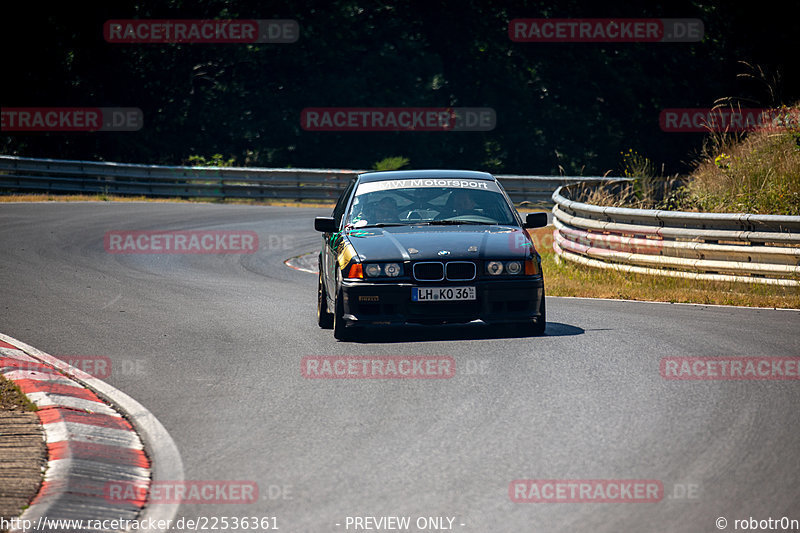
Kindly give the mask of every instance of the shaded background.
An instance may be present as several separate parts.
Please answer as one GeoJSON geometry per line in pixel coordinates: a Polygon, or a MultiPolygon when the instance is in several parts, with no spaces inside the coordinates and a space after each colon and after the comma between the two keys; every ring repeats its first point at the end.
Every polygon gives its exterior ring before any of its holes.
{"type": "Polygon", "coordinates": [[[317,2],[126,0],[102,3],[62,3],[18,2],[2,7],[3,79],[1,103],[3,107],[52,106],[141,107],[146,125],[139,132],[63,133],[0,133],[0,153],[15,155],[160,164],[182,164],[192,155],[233,157],[237,166],[367,168],[390,155],[408,157],[410,168],[446,167],[524,174],[594,175],[620,172],[623,151],[633,148],[669,173],[688,171],[702,146],[704,134],[662,133],[657,122],[661,109],[675,107],[711,107],[718,98],[735,97],[748,107],[763,107],[800,100],[800,77],[797,71],[799,2],[779,7],[777,2],[643,2],[617,1],[485,2],[464,0],[379,2],[352,0],[317,2]],[[300,39],[292,44],[111,44],[102,39],[105,20],[130,18],[203,18],[296,19],[300,26],[300,39]],[[492,107],[497,113],[497,127],[491,132],[377,133],[306,132],[299,125],[303,107],[492,107]],[[704,22],[705,38],[701,43],[517,43],[508,39],[508,22],[514,18],[698,18],[704,22]],[[742,61],[761,68],[767,73],[768,83],[737,76],[751,71],[742,61]]]}

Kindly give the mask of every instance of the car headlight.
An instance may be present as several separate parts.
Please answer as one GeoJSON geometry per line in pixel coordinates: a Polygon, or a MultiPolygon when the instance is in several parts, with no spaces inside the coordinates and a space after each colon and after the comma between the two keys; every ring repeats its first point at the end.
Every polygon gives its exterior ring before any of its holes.
{"type": "Polygon", "coordinates": [[[396,263],[389,263],[384,266],[384,270],[385,274],[389,277],[396,277],[400,276],[402,272],[402,268],[400,264],[396,263]]]}
{"type": "Polygon", "coordinates": [[[372,278],[385,276],[388,277],[397,277],[402,275],[402,265],[397,263],[372,263],[364,266],[364,272],[366,276],[372,278]]]}
{"type": "Polygon", "coordinates": [[[519,274],[522,268],[520,261],[510,261],[506,263],[506,270],[508,274],[513,275],[519,274]]]}
{"type": "Polygon", "coordinates": [[[490,276],[510,276],[525,275],[527,276],[540,274],[540,269],[538,261],[534,258],[523,261],[518,260],[504,261],[491,261],[487,262],[485,267],[486,273],[490,276]]]}
{"type": "Polygon", "coordinates": [[[502,262],[498,261],[491,261],[486,265],[487,271],[490,275],[495,276],[502,274],[504,269],[502,262]]]}

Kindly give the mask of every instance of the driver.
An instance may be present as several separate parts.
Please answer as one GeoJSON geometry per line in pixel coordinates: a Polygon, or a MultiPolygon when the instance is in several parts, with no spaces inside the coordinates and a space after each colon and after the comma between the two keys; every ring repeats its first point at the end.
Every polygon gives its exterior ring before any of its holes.
{"type": "Polygon", "coordinates": [[[465,190],[457,190],[451,195],[453,209],[459,214],[462,214],[466,212],[470,212],[475,210],[477,206],[469,191],[465,190]]]}
{"type": "Polygon", "coordinates": [[[446,214],[449,210],[450,214],[445,216],[459,216],[464,215],[479,214],[477,210],[478,206],[469,190],[462,189],[458,189],[453,191],[447,201],[448,209],[444,210],[446,214]]]}
{"type": "Polygon", "coordinates": [[[392,198],[387,196],[378,201],[373,207],[374,219],[370,221],[371,223],[392,222],[399,222],[397,202],[392,198]]]}

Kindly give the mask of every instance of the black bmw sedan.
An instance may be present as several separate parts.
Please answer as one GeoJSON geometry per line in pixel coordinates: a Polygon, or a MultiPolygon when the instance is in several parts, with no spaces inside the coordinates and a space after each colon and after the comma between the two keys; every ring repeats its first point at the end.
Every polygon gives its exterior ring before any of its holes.
{"type": "Polygon", "coordinates": [[[516,324],[534,335],[543,334],[545,327],[545,297],[540,257],[525,229],[547,225],[546,213],[530,213],[523,221],[500,184],[491,174],[481,172],[442,170],[367,172],[354,178],[340,196],[331,217],[316,217],[315,229],[323,233],[322,249],[319,256],[318,325],[324,328],[333,328],[334,336],[342,341],[353,337],[361,327],[415,323],[429,324],[464,323],[479,320],[489,324],[516,324]]]}

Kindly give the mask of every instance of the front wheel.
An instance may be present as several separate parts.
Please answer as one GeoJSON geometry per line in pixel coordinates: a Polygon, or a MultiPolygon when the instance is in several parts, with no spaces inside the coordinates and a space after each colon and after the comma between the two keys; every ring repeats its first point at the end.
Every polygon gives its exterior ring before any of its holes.
{"type": "Polygon", "coordinates": [[[334,324],[334,318],[333,314],[329,312],[328,308],[327,295],[321,273],[320,271],[318,286],[317,319],[319,327],[325,329],[331,329],[334,324]]]}
{"type": "Polygon", "coordinates": [[[540,305],[540,315],[531,325],[529,330],[532,335],[536,336],[540,336],[544,334],[546,326],[546,314],[545,297],[543,292],[542,299],[540,305]]]}
{"type": "Polygon", "coordinates": [[[344,341],[352,339],[352,329],[348,329],[346,326],[346,322],[342,315],[344,315],[343,304],[341,296],[341,291],[339,291],[335,300],[333,319],[333,333],[335,338],[344,341]]]}

